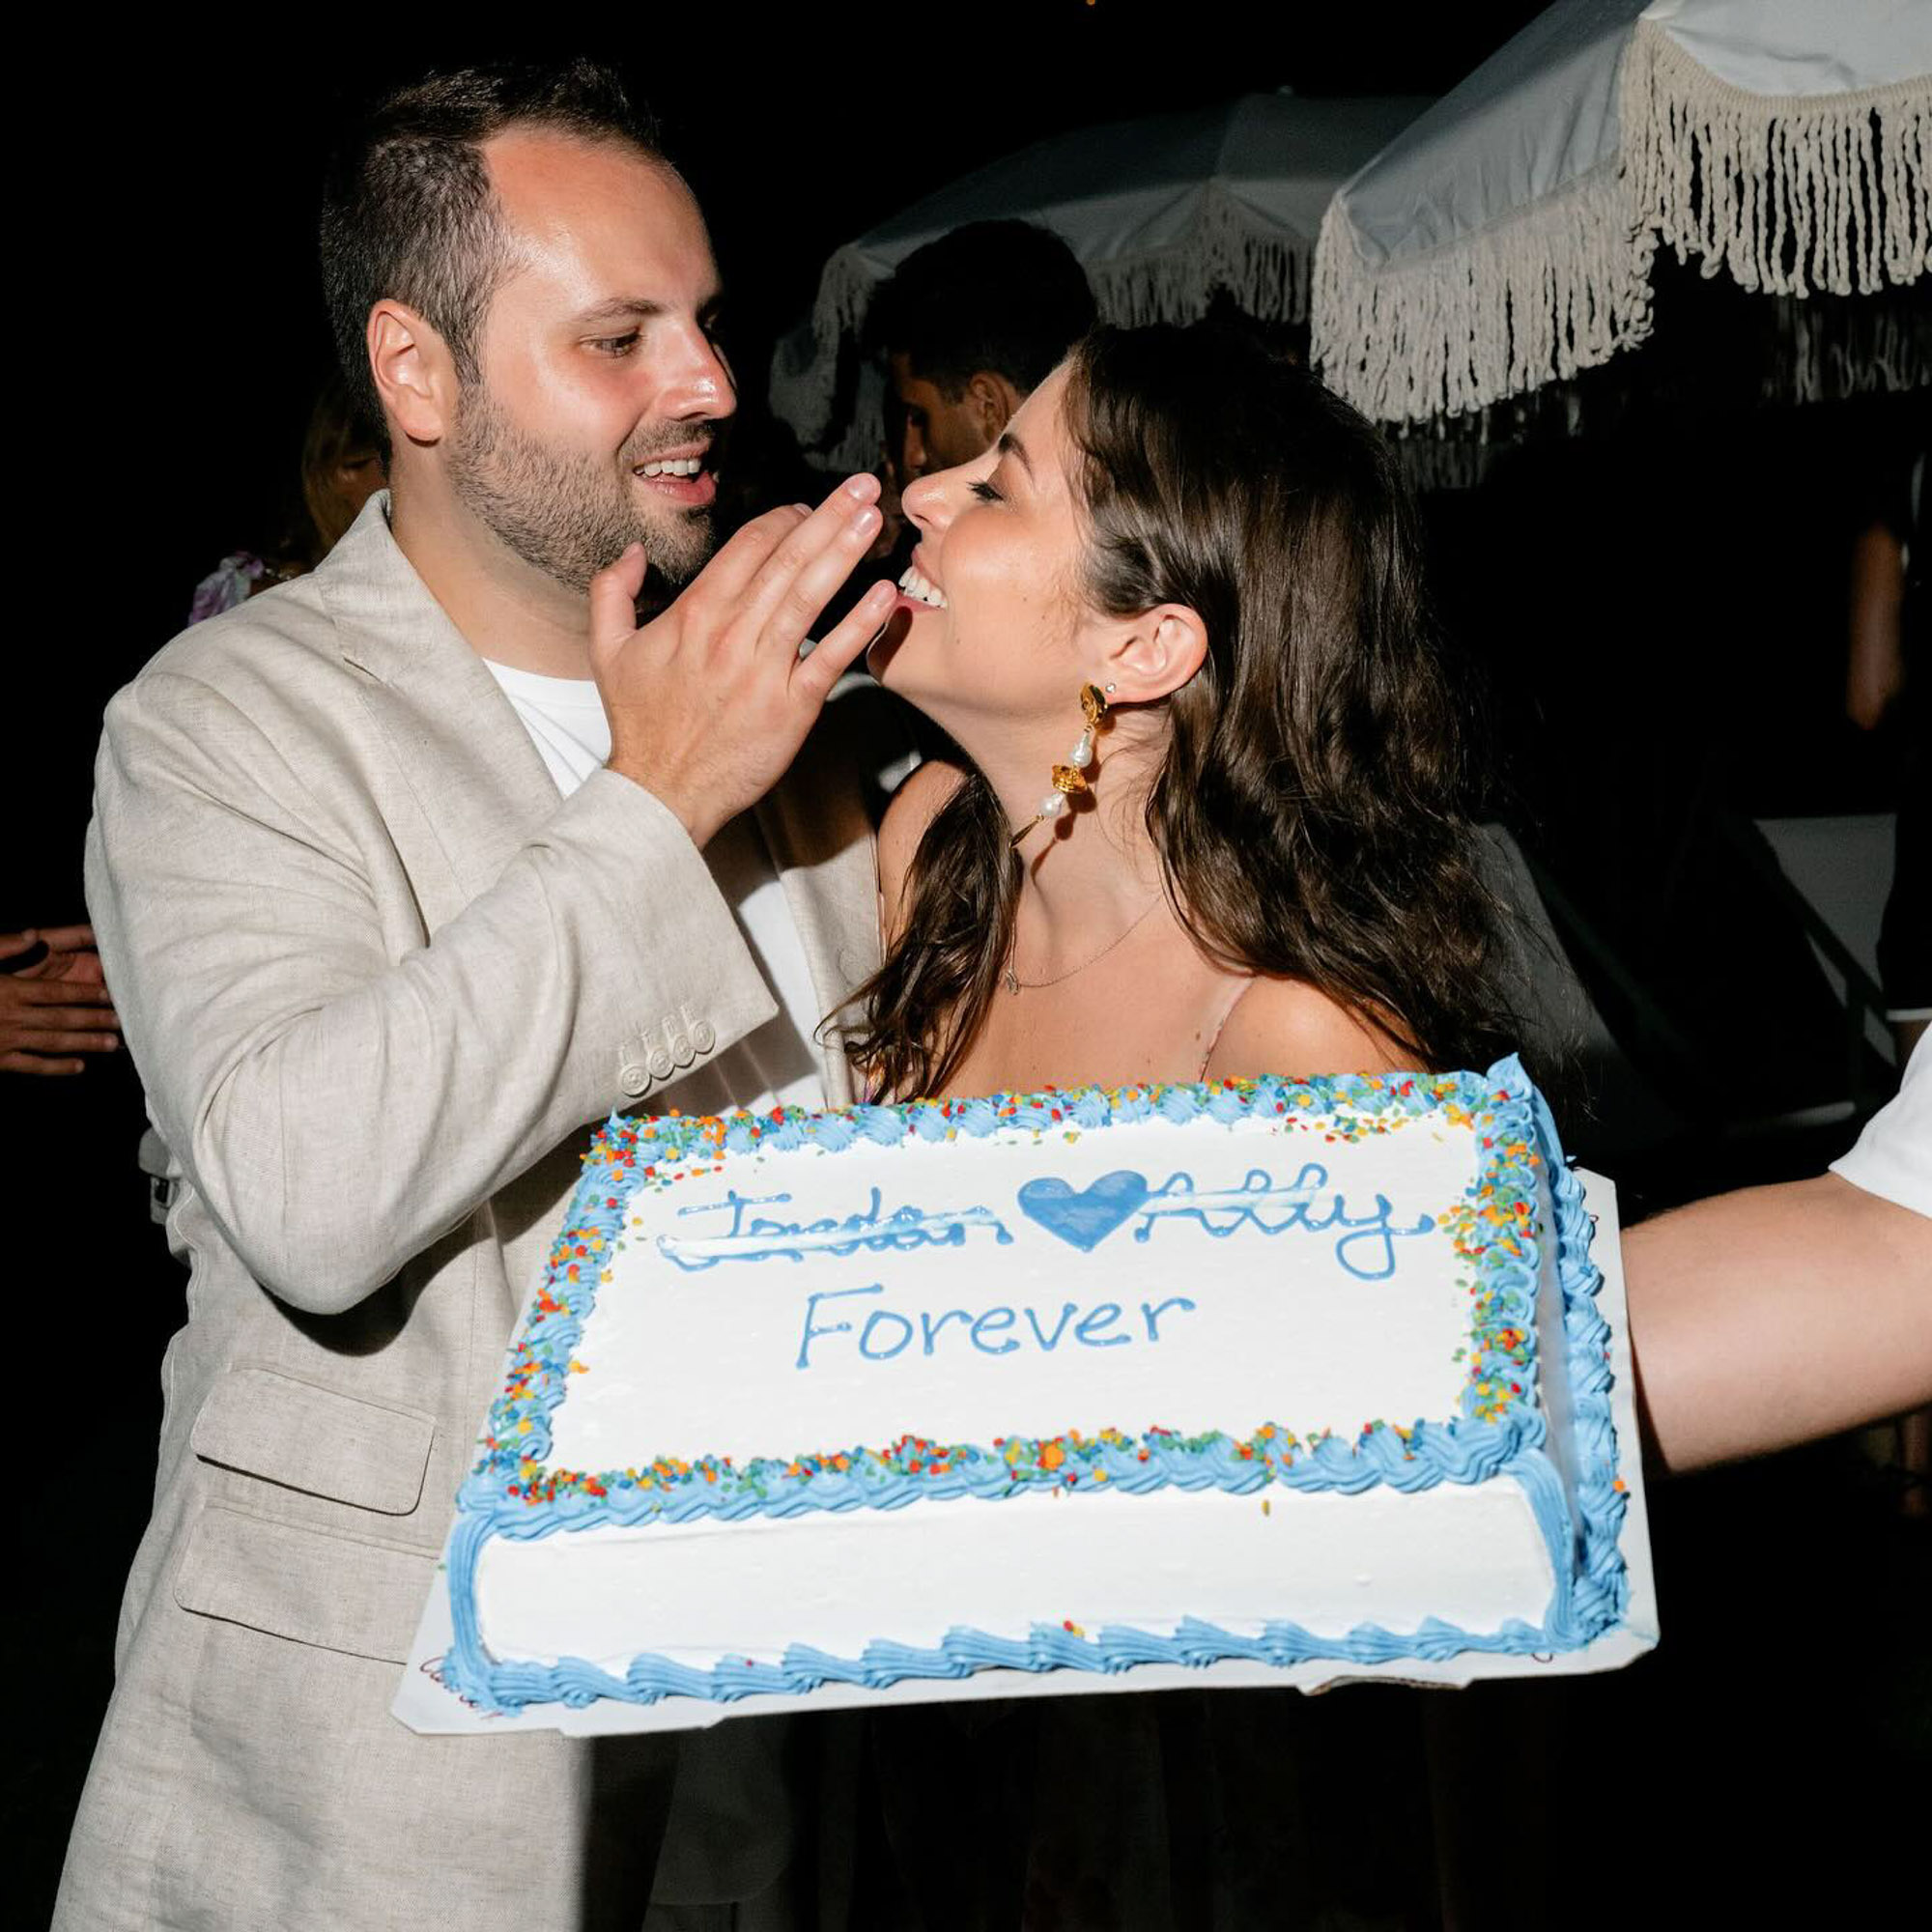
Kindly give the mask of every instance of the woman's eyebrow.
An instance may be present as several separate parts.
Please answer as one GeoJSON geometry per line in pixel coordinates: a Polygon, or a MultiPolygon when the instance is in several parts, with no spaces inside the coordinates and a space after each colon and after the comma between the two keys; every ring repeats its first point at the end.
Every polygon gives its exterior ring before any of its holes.
{"type": "Polygon", "coordinates": [[[1002,434],[996,445],[997,452],[1002,456],[1009,454],[1016,457],[1031,480],[1035,480],[1035,474],[1030,458],[1022,442],[1009,429],[1002,434]]]}

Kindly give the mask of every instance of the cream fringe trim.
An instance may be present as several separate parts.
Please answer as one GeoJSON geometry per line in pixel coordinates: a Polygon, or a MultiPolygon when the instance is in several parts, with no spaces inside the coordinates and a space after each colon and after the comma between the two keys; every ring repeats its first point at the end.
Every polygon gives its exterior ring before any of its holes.
{"type": "MultiPolygon", "coordinates": [[[[1621,154],[1532,209],[1385,273],[1364,267],[1332,202],[1316,250],[1312,353],[1329,384],[1375,418],[1400,422],[1468,412],[1599,364],[1651,333],[1649,266],[1660,240],[1681,258],[1699,254],[1707,277],[1724,267],[1744,288],[1774,294],[1868,293],[1925,274],[1932,246],[1932,75],[1832,97],[1761,98],[1720,81],[1651,21],[1638,20],[1619,80],[1621,154]]],[[[1800,384],[1816,355],[1797,362],[1800,384]]]]}
{"type": "MultiPolygon", "coordinates": [[[[1262,317],[1298,323],[1309,317],[1312,252],[1224,192],[1212,191],[1199,222],[1182,242],[1158,252],[1090,266],[1088,272],[1102,320],[1130,327],[1157,322],[1190,323],[1206,313],[1217,290],[1225,287],[1243,309],[1262,317]]],[[[857,336],[878,281],[855,246],[847,246],[833,256],[822,274],[813,313],[814,356],[811,368],[785,384],[786,410],[803,446],[841,465],[868,466],[875,458],[880,424],[846,424],[830,452],[819,446],[838,429],[831,422],[839,347],[857,336]]]]}
{"type": "Polygon", "coordinates": [[[1621,179],[1611,158],[1522,214],[1380,274],[1361,267],[1336,201],[1329,205],[1317,249],[1311,352],[1327,384],[1375,419],[1403,422],[1465,412],[1604,362],[1651,332],[1649,270],[1655,238],[1633,231],[1621,179]]]}

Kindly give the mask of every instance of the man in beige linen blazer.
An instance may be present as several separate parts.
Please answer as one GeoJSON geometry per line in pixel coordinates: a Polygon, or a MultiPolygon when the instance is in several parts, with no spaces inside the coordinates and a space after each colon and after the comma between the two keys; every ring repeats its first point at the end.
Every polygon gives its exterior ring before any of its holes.
{"type": "MultiPolygon", "coordinates": [[[[190,1268],[187,1323],[169,1347],[155,1514],[132,1569],[118,1634],[116,1688],[71,1840],[56,1923],[65,1928],[639,1925],[668,1804],[689,1810],[692,1765],[710,1769],[712,1849],[729,1853],[728,1886],[702,1843],[667,1845],[685,1899],[749,1895],[781,1873],[792,1852],[766,1730],[730,1724],[683,1753],[669,1741],[417,1737],[387,1714],[511,1329],[576,1179],[587,1123],[619,1107],[704,1109],[729,1099],[717,1062],[778,1007],[684,815],[617,768],[597,771],[564,800],[487,666],[392,533],[390,499],[379,496],[318,572],[178,638],[108,708],[87,854],[88,904],[152,1115],[184,1172],[168,1238],[190,1268]]],[[[872,835],[856,774],[892,756],[863,691],[830,704],[756,816],[824,1012],[877,963],[872,835]]],[[[811,581],[812,556],[865,548],[851,500],[735,541],[676,606],[710,613],[612,645],[599,665],[613,721],[629,651],[652,651],[657,689],[733,609],[715,584],[811,581]]],[[[759,659],[699,652],[688,675],[753,680],[759,659]]],[[[828,1100],[852,1096],[836,1034],[818,1047],[828,1100]]],[[[781,625],[757,649],[798,664],[781,625]]]]}

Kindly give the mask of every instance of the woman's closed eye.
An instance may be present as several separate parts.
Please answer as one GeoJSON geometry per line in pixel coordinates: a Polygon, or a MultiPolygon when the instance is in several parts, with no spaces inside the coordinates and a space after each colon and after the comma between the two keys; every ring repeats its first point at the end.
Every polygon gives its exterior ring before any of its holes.
{"type": "Polygon", "coordinates": [[[981,502],[996,502],[1004,500],[999,491],[988,480],[980,479],[969,485],[970,493],[981,502]]]}

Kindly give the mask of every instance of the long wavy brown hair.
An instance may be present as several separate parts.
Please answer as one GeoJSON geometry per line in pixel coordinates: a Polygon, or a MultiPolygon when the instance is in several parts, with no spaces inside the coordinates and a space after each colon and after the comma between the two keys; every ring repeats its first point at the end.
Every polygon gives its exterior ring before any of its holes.
{"type": "MultiPolygon", "coordinates": [[[[1471,711],[1448,679],[1423,595],[1416,514],[1385,442],[1355,411],[1239,329],[1205,325],[1096,331],[1072,353],[1065,409],[1086,526],[1083,594],[1098,612],[1127,618],[1168,602],[1188,606],[1204,620],[1208,651],[1196,675],[1163,701],[1167,733],[1143,807],[1169,901],[1203,953],[1232,971],[1303,980],[1394,1034],[1422,1068],[1481,1067],[1511,1047],[1500,911],[1482,880],[1463,803],[1471,711]]],[[[903,923],[879,971],[853,998],[864,1013],[847,1045],[873,1091],[903,1096],[943,1092],[983,1021],[1010,950],[1022,874],[1005,813],[984,778],[972,768],[922,837],[905,885],[903,923]]]]}

